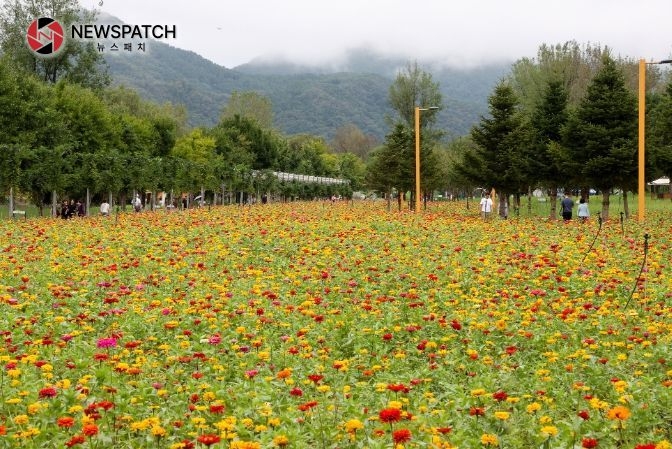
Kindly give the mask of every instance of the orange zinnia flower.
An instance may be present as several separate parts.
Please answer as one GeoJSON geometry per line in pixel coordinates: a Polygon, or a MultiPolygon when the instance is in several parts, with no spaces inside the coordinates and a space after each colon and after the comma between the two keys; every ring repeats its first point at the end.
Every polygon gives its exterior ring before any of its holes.
{"type": "Polygon", "coordinates": [[[66,447],[72,447],[76,445],[85,443],[86,441],[85,437],[82,435],[80,435],[79,434],[74,436],[67,442],[65,444],[66,447]]]}
{"type": "Polygon", "coordinates": [[[99,430],[97,425],[95,424],[85,424],[82,429],[82,433],[87,436],[90,437],[97,435],[99,430]]]}
{"type": "Polygon", "coordinates": [[[67,416],[63,416],[65,417],[59,417],[57,420],[57,425],[60,427],[65,428],[69,428],[73,426],[75,421],[73,417],[67,416]]]}
{"type": "Polygon", "coordinates": [[[394,440],[395,444],[400,444],[405,442],[410,441],[412,435],[409,429],[399,429],[394,431],[392,435],[394,440]]]}
{"type": "Polygon", "coordinates": [[[622,420],[620,421],[627,420],[630,416],[630,410],[623,406],[616,406],[608,411],[607,415],[608,419],[615,420],[622,420]]]}

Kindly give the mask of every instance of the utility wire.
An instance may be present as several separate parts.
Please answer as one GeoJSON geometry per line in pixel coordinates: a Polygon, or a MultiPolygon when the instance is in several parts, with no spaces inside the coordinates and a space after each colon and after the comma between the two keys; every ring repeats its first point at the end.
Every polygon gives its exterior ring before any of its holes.
{"type": "Polygon", "coordinates": [[[598,212],[598,219],[599,227],[597,232],[591,244],[583,258],[580,265],[582,267],[585,260],[588,254],[589,254],[593,247],[601,231],[602,227],[602,220],[601,213],[598,212]]]}
{"type": "Polygon", "coordinates": [[[644,234],[644,256],[640,270],[637,276],[632,290],[627,302],[624,307],[626,310],[633,296],[638,284],[640,277],[642,274],[646,265],[648,250],[648,244],[649,234],[644,234]]]}

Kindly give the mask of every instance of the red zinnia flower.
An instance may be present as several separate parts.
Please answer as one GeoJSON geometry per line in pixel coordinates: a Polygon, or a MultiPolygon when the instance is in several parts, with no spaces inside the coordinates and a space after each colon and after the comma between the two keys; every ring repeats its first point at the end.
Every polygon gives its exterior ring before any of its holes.
{"type": "Polygon", "coordinates": [[[65,446],[69,447],[76,446],[74,445],[85,443],[86,441],[85,437],[82,435],[74,435],[70,440],[65,443],[65,446]]]}
{"type": "Polygon", "coordinates": [[[316,374],[312,374],[308,376],[308,379],[312,381],[317,384],[318,383],[325,377],[322,375],[316,374]]]}
{"type": "Polygon", "coordinates": [[[209,409],[211,413],[218,414],[220,414],[224,412],[225,408],[225,406],[220,404],[215,404],[217,405],[210,405],[209,409]]]}
{"type": "Polygon", "coordinates": [[[185,449],[194,449],[195,446],[193,442],[188,440],[184,440],[180,442],[182,444],[182,448],[185,449]]]}
{"type": "Polygon", "coordinates": [[[197,441],[204,445],[209,446],[217,443],[221,440],[219,436],[214,434],[203,434],[203,435],[198,436],[197,441]]]}
{"type": "Polygon", "coordinates": [[[47,387],[42,389],[39,392],[39,397],[42,398],[49,398],[57,396],[57,392],[56,388],[52,387],[47,387]]]}
{"type": "Polygon", "coordinates": [[[392,435],[394,440],[395,444],[400,444],[405,442],[410,441],[412,435],[409,429],[399,429],[394,431],[392,435]]]}
{"type": "Polygon", "coordinates": [[[318,402],[316,401],[311,401],[307,402],[298,406],[298,409],[301,411],[307,411],[314,407],[318,405],[318,402]]]}
{"type": "Polygon", "coordinates": [[[582,448],[588,449],[595,448],[599,445],[597,439],[591,438],[583,438],[582,441],[582,448]]]}
{"type": "Polygon", "coordinates": [[[303,395],[303,391],[299,388],[298,387],[294,387],[291,391],[290,389],[290,395],[299,397],[303,395]]]}
{"type": "Polygon", "coordinates": [[[57,425],[60,427],[65,428],[69,428],[73,426],[75,421],[73,417],[67,416],[63,416],[65,417],[59,417],[57,420],[57,425]]]}
{"type": "Polygon", "coordinates": [[[96,404],[97,408],[101,408],[107,411],[108,410],[112,409],[115,405],[113,402],[104,400],[96,404]]]}
{"type": "Polygon", "coordinates": [[[402,392],[407,393],[411,390],[408,387],[403,384],[389,384],[387,387],[388,390],[395,392],[402,392]]]}
{"type": "Polygon", "coordinates": [[[503,391],[499,390],[501,391],[494,392],[492,397],[497,401],[505,401],[508,397],[507,393],[503,391]]]}
{"type": "Polygon", "coordinates": [[[587,420],[591,417],[590,416],[587,410],[583,410],[579,412],[578,411],[578,416],[582,418],[583,420],[587,420]]]}
{"type": "Polygon", "coordinates": [[[6,426],[4,425],[0,425],[0,436],[5,435],[6,433],[6,426]]]}
{"type": "Polygon", "coordinates": [[[394,408],[388,408],[380,411],[379,414],[379,418],[381,422],[387,423],[398,422],[401,418],[401,410],[394,408]]]}
{"type": "Polygon", "coordinates": [[[635,446],[635,449],[654,449],[656,448],[656,444],[648,443],[646,444],[640,444],[635,446]]]}

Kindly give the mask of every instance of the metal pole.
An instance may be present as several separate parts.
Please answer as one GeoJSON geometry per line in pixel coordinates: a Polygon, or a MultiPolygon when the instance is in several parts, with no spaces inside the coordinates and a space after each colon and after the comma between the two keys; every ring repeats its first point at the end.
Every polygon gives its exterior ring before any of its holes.
{"type": "Polygon", "coordinates": [[[639,79],[638,126],[638,213],[638,221],[641,222],[645,219],[645,171],[644,165],[645,161],[645,93],[646,82],[645,78],[646,74],[646,63],[644,59],[640,59],[639,64],[639,79]]]}
{"type": "Polygon", "coordinates": [[[420,212],[420,107],[415,107],[415,212],[420,212]]]}

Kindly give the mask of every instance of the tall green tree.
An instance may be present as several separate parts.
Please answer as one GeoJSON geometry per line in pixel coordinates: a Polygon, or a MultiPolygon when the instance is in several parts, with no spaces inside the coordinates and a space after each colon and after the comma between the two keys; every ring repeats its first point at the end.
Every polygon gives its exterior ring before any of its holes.
{"type": "Polygon", "coordinates": [[[215,138],[217,153],[223,155],[225,159],[231,162],[231,166],[238,164],[249,164],[251,169],[259,170],[269,168],[273,169],[278,166],[282,144],[279,138],[273,131],[264,129],[253,119],[236,115],[224,119],[213,128],[210,133],[215,138]]]}
{"type": "Polygon", "coordinates": [[[586,96],[582,100],[576,112],[569,118],[563,137],[563,145],[565,149],[565,164],[579,173],[586,185],[599,189],[603,194],[602,209],[602,218],[606,220],[609,214],[609,196],[613,188],[620,188],[624,191],[631,190],[637,178],[637,104],[635,96],[627,90],[623,73],[609,55],[604,55],[602,62],[602,66],[588,87],[586,96]]]}
{"type": "Polygon", "coordinates": [[[64,49],[53,58],[39,58],[26,45],[25,36],[30,24],[35,18],[50,17],[57,20],[67,29],[74,23],[91,23],[95,18],[95,13],[82,8],[77,0],[7,0],[0,9],[0,48],[16,68],[35,75],[46,82],[55,83],[62,79],[98,90],[110,84],[110,78],[102,54],[96,51],[92,42],[81,42],[70,39],[66,40],[64,49]]]}
{"type": "Polygon", "coordinates": [[[474,184],[489,189],[494,187],[499,194],[500,202],[500,214],[503,214],[508,196],[519,191],[524,181],[523,173],[527,162],[523,160],[521,149],[526,145],[523,133],[522,122],[518,100],[511,86],[502,80],[495,88],[488,101],[489,105],[490,116],[482,118],[479,124],[472,129],[471,136],[475,146],[465,152],[462,161],[455,166],[457,173],[474,184]]]}
{"type": "MultiPolygon", "coordinates": [[[[405,65],[404,69],[399,71],[394,81],[390,87],[388,96],[390,105],[397,114],[396,121],[399,121],[413,130],[415,126],[415,107],[435,107],[439,109],[443,108],[442,97],[438,82],[433,81],[431,74],[421,69],[416,62],[405,65]]],[[[422,114],[421,119],[421,128],[430,128],[436,122],[436,115],[432,114],[422,114]]]]}
{"type": "MultiPolygon", "coordinates": [[[[421,112],[418,124],[421,136],[420,160],[421,174],[421,189],[425,197],[429,191],[437,186],[437,180],[443,175],[440,171],[433,150],[441,136],[441,132],[432,128],[436,121],[436,111],[442,109],[442,96],[438,83],[433,81],[431,74],[422,70],[415,61],[400,71],[389,89],[389,101],[391,106],[397,113],[396,121],[407,128],[411,136],[406,153],[409,160],[407,165],[411,168],[408,172],[401,172],[397,175],[402,177],[401,184],[413,186],[415,182],[415,137],[416,121],[415,112],[416,107],[429,108],[437,108],[434,110],[421,112]]],[[[395,136],[394,142],[386,141],[386,146],[390,149],[390,144],[397,145],[400,141],[399,129],[395,129],[390,135],[395,136]]]]}
{"type": "Polygon", "coordinates": [[[567,170],[556,150],[562,141],[562,130],[568,119],[568,94],[561,80],[552,80],[547,85],[542,98],[533,112],[531,118],[531,125],[533,134],[533,149],[534,157],[529,159],[528,171],[531,177],[549,189],[550,195],[550,219],[556,219],[556,208],[558,187],[573,177],[574,173],[567,170]]]}
{"type": "Polygon", "coordinates": [[[270,130],[273,125],[273,113],[271,100],[267,97],[257,92],[251,91],[240,92],[238,91],[233,91],[230,96],[220,118],[220,122],[237,116],[243,117],[256,121],[259,127],[266,130],[270,130]]]}
{"type": "Polygon", "coordinates": [[[214,187],[214,173],[213,168],[214,164],[216,143],[215,138],[208,135],[204,130],[197,128],[190,133],[180,138],[175,145],[172,152],[173,156],[186,160],[192,168],[187,172],[188,178],[184,180],[184,185],[189,191],[193,191],[199,188],[214,187]]]}
{"type": "Polygon", "coordinates": [[[331,143],[331,145],[335,152],[340,153],[351,153],[356,155],[363,159],[365,159],[372,148],[374,148],[376,144],[376,140],[373,136],[367,135],[358,127],[354,124],[350,123],[343,126],[337,129],[331,143]]]}
{"type": "Polygon", "coordinates": [[[365,180],[369,188],[385,193],[388,199],[388,211],[393,189],[397,190],[398,206],[401,210],[402,198],[407,191],[412,189],[414,177],[414,158],[413,135],[408,128],[401,123],[397,123],[392,132],[386,136],[385,144],[371,153],[365,180]]]}
{"type": "Polygon", "coordinates": [[[646,124],[647,124],[646,136],[647,168],[646,166],[647,180],[652,180],[664,175],[669,177],[672,176],[672,80],[668,85],[664,93],[647,98],[647,105],[651,105],[647,110],[646,124]]]}
{"type": "Polygon", "coordinates": [[[514,91],[520,100],[521,108],[529,114],[534,113],[545,94],[547,84],[552,81],[559,81],[567,93],[569,105],[577,105],[584,96],[588,85],[599,68],[602,56],[609,51],[607,47],[594,46],[590,44],[582,45],[575,41],[569,41],[562,44],[553,45],[543,44],[539,47],[536,58],[523,58],[514,64],[508,78],[514,91]]]}

